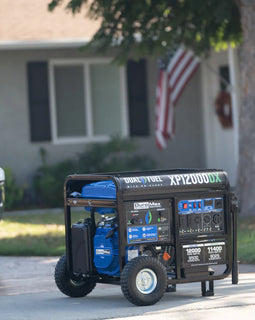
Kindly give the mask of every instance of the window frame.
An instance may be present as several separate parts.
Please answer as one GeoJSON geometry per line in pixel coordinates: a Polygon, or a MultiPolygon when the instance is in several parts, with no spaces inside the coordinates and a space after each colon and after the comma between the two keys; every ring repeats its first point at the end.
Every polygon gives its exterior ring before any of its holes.
{"type": "MultiPolygon", "coordinates": [[[[52,143],[55,144],[81,143],[100,142],[105,142],[110,140],[110,135],[95,135],[93,132],[93,108],[91,92],[91,82],[89,68],[91,64],[109,64],[113,60],[109,58],[91,58],[80,59],[51,59],[48,64],[49,86],[50,115],[51,121],[52,143]],[[58,137],[57,132],[57,115],[54,74],[54,66],[75,66],[79,65],[83,67],[84,87],[84,103],[87,136],[62,137],[58,137]]],[[[119,67],[120,85],[120,97],[121,131],[120,136],[125,137],[129,135],[129,130],[128,105],[127,92],[126,69],[123,65],[119,67]]]]}

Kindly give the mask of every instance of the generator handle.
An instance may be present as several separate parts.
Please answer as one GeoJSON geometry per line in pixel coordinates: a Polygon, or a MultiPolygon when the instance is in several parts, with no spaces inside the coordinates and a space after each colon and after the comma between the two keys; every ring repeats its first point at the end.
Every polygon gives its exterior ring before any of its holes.
{"type": "Polygon", "coordinates": [[[239,265],[237,247],[237,225],[238,205],[238,200],[235,194],[232,194],[231,207],[232,218],[233,238],[233,255],[232,274],[232,284],[238,284],[239,265]]]}

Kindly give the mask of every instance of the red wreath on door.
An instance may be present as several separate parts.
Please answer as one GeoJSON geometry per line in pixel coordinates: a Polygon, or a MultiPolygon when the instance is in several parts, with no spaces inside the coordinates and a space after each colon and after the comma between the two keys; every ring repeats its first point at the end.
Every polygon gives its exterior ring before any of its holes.
{"type": "Polygon", "coordinates": [[[225,91],[220,91],[215,101],[215,107],[216,113],[221,124],[222,128],[226,129],[231,128],[232,128],[233,125],[232,120],[232,112],[231,97],[229,93],[225,91]]]}

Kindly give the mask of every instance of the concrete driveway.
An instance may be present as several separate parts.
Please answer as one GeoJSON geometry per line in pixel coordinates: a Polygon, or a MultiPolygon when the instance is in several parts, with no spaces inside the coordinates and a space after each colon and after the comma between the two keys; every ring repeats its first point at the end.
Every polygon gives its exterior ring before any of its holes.
{"type": "Polygon", "coordinates": [[[86,297],[74,299],[66,297],[56,288],[53,278],[54,267],[58,259],[36,257],[32,258],[12,257],[0,257],[0,319],[7,320],[17,319],[50,320],[62,320],[77,319],[81,320],[100,319],[135,319],[140,320],[189,319],[204,319],[255,319],[255,265],[240,265],[240,276],[238,285],[232,285],[230,278],[215,282],[215,297],[201,297],[200,283],[188,284],[177,286],[177,293],[167,293],[155,306],[141,307],[132,306],[124,297],[119,286],[98,284],[92,293],[86,297]]]}

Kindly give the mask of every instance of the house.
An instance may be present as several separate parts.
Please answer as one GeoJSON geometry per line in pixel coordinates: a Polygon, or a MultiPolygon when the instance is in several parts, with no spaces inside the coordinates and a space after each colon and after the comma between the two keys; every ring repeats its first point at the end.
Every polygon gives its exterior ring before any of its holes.
{"type": "MultiPolygon", "coordinates": [[[[114,55],[102,56],[93,56],[80,49],[92,36],[99,26],[99,21],[90,21],[83,11],[75,16],[59,7],[52,13],[47,11],[48,0],[20,0],[11,8],[8,0],[1,0],[0,16],[0,165],[11,167],[19,183],[30,182],[36,169],[41,165],[40,149],[45,148],[49,163],[54,163],[74,155],[85,148],[88,143],[108,140],[112,134],[135,137],[141,151],[150,155],[157,161],[159,168],[186,167],[213,167],[226,169],[229,173],[231,183],[235,185],[237,166],[237,155],[236,142],[239,136],[236,119],[232,128],[222,129],[215,111],[214,101],[220,89],[221,83],[218,72],[228,71],[229,57],[232,57],[231,79],[238,79],[236,57],[236,52],[212,53],[209,59],[202,61],[200,67],[186,87],[176,107],[176,135],[174,140],[168,143],[168,148],[160,152],[157,148],[154,135],[155,121],[155,91],[157,80],[157,61],[149,57],[138,62],[130,61],[124,66],[118,66],[110,63],[114,55]]],[[[235,119],[237,107],[235,102],[235,119]]],[[[234,101],[238,101],[237,93],[234,101]]]]}

